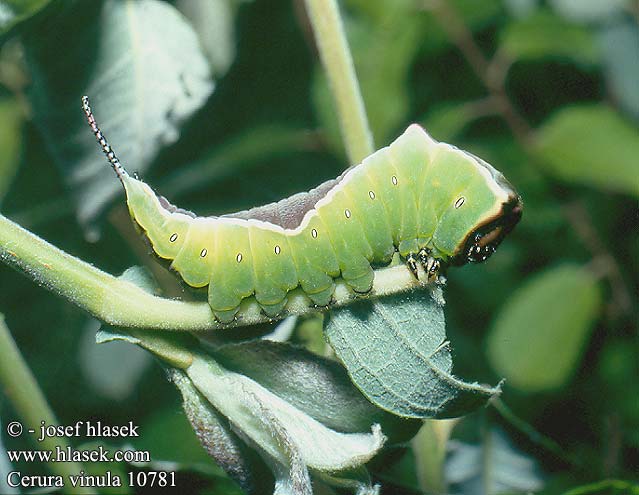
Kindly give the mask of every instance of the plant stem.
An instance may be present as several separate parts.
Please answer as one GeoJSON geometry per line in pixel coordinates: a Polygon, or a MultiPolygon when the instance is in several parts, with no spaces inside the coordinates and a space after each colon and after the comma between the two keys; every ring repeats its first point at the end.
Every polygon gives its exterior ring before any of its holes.
{"type": "Polygon", "coordinates": [[[1,215],[0,216],[0,260],[22,271],[41,285],[65,297],[97,318],[115,326],[192,330],[210,328],[214,319],[208,304],[198,304],[176,301],[154,296],[129,282],[118,279],[81,260],[62,251],[1,215]]]}
{"type": "MultiPolygon", "coordinates": [[[[39,432],[42,420],[48,425],[58,425],[56,418],[39,386],[17,347],[4,321],[4,317],[0,313],[0,384],[4,392],[23,421],[24,435],[29,428],[39,432]]],[[[69,493],[96,493],[90,489],[73,487],[69,480],[69,475],[78,475],[83,469],[83,465],[73,462],[52,462],[47,464],[52,473],[64,477],[65,491],[69,493]]],[[[57,447],[65,451],[70,445],[64,437],[54,438],[46,437],[38,445],[38,449],[54,451],[57,447]]],[[[33,438],[38,438],[37,432],[33,438]]]]}
{"type": "Polygon", "coordinates": [[[344,31],[336,0],[305,0],[306,9],[312,26],[321,60],[326,71],[336,106],[342,133],[350,164],[357,164],[374,151],[374,146],[352,59],[344,31]]]}
{"type": "MultiPolygon", "coordinates": [[[[173,300],[153,295],[130,282],[115,277],[57,248],[0,214],[0,260],[18,269],[44,287],[64,297],[102,321],[114,326],[179,331],[201,331],[259,324],[274,321],[263,313],[253,297],[245,299],[242,303],[236,320],[229,324],[220,324],[215,318],[208,303],[173,300]]],[[[412,276],[404,264],[376,270],[373,288],[367,296],[374,298],[410,290],[424,285],[412,276]]],[[[318,312],[325,308],[317,308],[299,288],[288,293],[288,301],[285,311],[277,317],[283,318],[292,314],[306,314],[318,312]]],[[[334,306],[343,306],[363,297],[353,292],[343,280],[337,278],[334,299],[334,306]]],[[[421,280],[426,280],[425,274],[420,271],[421,280]]]]}
{"type": "Polygon", "coordinates": [[[452,430],[460,419],[451,419],[447,420],[426,420],[417,434],[411,441],[413,453],[415,458],[415,466],[420,489],[429,494],[437,494],[446,493],[446,481],[444,476],[443,467],[446,454],[446,445],[452,430]]]}

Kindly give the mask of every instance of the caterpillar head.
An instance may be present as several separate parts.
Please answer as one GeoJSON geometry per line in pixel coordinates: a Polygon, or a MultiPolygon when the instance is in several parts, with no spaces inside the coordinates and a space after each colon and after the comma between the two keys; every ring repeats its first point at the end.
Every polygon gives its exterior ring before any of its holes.
{"type": "Polygon", "coordinates": [[[471,262],[481,262],[491,256],[503,239],[515,226],[521,218],[523,205],[519,195],[501,173],[483,160],[471,154],[440,142],[441,149],[437,160],[441,165],[442,172],[446,171],[451,185],[446,194],[444,211],[439,217],[439,223],[432,240],[437,250],[448,255],[446,260],[449,264],[460,265],[471,262]]]}

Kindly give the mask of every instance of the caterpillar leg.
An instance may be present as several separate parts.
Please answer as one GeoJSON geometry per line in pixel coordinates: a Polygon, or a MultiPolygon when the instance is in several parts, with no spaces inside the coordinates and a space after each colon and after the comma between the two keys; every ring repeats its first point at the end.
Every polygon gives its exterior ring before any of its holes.
{"type": "Polygon", "coordinates": [[[425,271],[427,275],[427,279],[429,283],[439,280],[439,274],[441,266],[440,261],[432,257],[427,249],[422,248],[418,254],[419,260],[425,271]]]}
{"type": "Polygon", "coordinates": [[[411,273],[415,278],[415,279],[419,280],[418,273],[417,265],[417,261],[414,254],[413,253],[409,253],[406,260],[406,264],[411,273]]]}

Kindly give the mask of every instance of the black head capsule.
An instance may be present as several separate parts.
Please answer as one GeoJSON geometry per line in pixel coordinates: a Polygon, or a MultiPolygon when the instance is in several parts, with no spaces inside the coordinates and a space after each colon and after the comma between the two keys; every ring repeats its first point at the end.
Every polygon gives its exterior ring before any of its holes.
{"type": "MultiPolygon", "coordinates": [[[[465,261],[470,262],[480,262],[484,261],[490,257],[504,238],[515,226],[521,218],[522,212],[522,205],[520,197],[512,198],[512,199],[503,205],[501,214],[495,219],[482,226],[473,233],[469,238],[467,244],[465,261]]],[[[465,262],[462,258],[461,263],[465,262]]]]}

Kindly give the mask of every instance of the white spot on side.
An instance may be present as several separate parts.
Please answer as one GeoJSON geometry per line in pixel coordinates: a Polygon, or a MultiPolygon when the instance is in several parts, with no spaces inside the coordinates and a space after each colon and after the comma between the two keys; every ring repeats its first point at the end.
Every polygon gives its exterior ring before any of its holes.
{"type": "Polygon", "coordinates": [[[236,258],[237,262],[237,263],[241,263],[241,262],[243,258],[243,257],[241,253],[238,253],[236,258]]]}
{"type": "Polygon", "coordinates": [[[350,218],[351,216],[351,211],[349,209],[345,209],[344,213],[346,217],[346,218],[350,218]]]}
{"type": "Polygon", "coordinates": [[[311,231],[311,234],[313,238],[317,238],[318,237],[318,233],[316,229],[313,228],[311,231]]]}
{"type": "Polygon", "coordinates": [[[203,259],[207,254],[207,249],[202,249],[201,253],[200,254],[200,255],[203,259]]]}
{"type": "Polygon", "coordinates": [[[461,207],[464,203],[465,202],[465,198],[462,196],[456,200],[454,204],[454,208],[457,209],[461,207]]]}
{"type": "Polygon", "coordinates": [[[175,242],[177,240],[178,236],[178,234],[177,233],[173,233],[170,237],[170,242],[175,242]]]}
{"type": "Polygon", "coordinates": [[[274,249],[275,254],[278,255],[280,254],[281,250],[280,246],[278,245],[276,245],[274,249]]]}
{"type": "Polygon", "coordinates": [[[392,176],[391,180],[393,185],[397,185],[398,184],[398,180],[396,176],[392,176]]]}
{"type": "Polygon", "coordinates": [[[368,193],[371,200],[374,200],[376,196],[375,197],[375,193],[371,190],[372,191],[368,191],[370,192],[368,193]]]}

